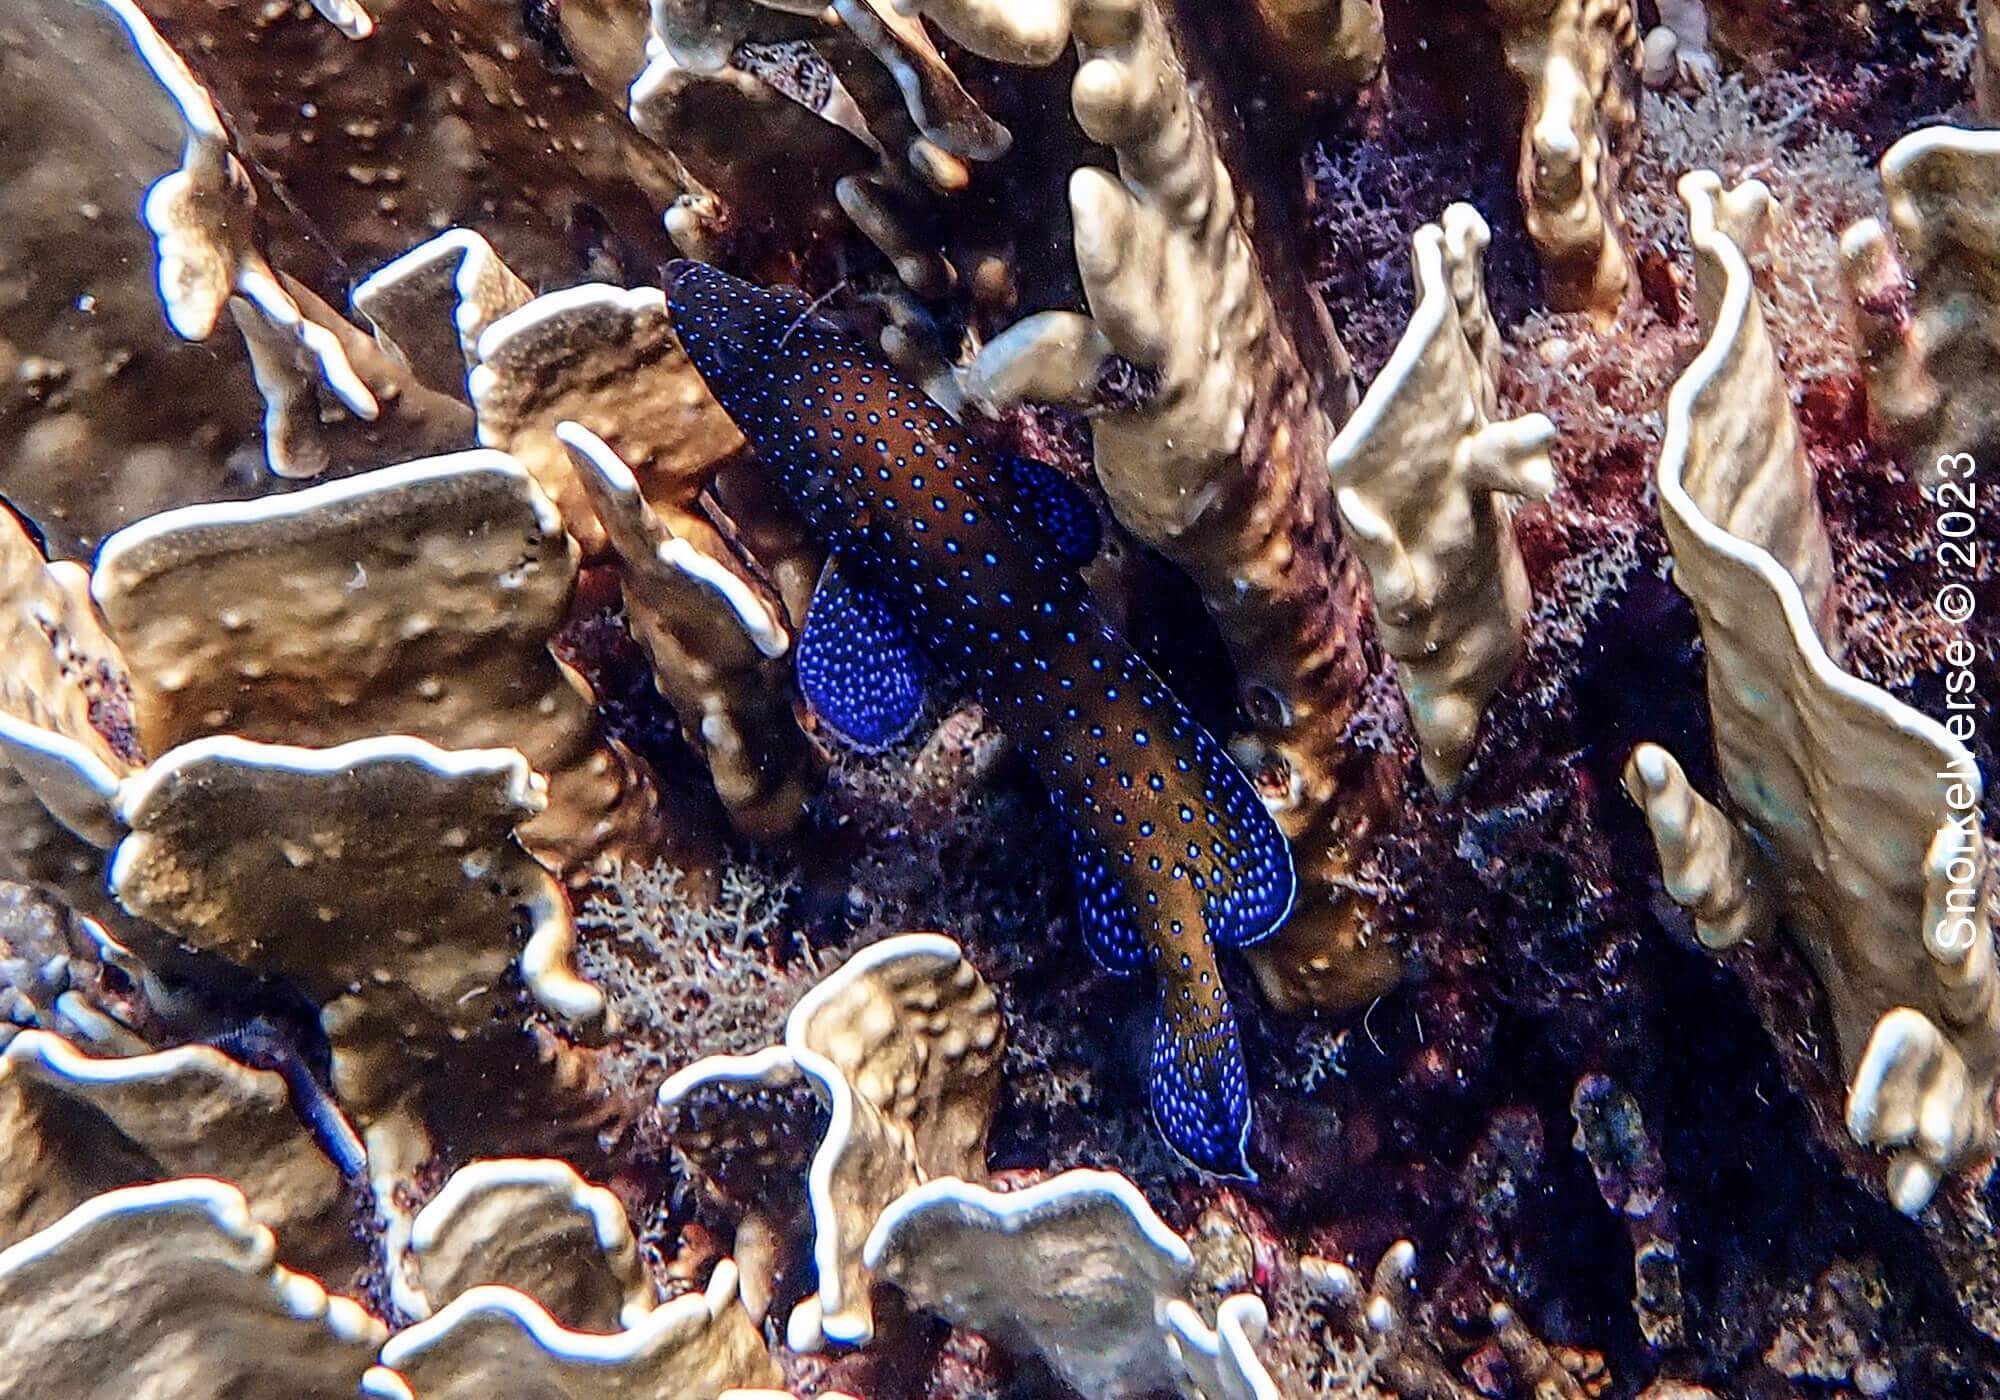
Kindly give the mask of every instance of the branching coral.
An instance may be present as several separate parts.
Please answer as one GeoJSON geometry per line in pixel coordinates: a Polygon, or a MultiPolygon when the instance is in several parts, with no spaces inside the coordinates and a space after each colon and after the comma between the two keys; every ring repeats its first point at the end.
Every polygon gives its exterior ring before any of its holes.
{"type": "MultiPolygon", "coordinates": [[[[1826,989],[1849,1087],[1847,1126],[1858,1142],[1890,1151],[1889,1195],[1902,1210],[1920,1211],[1947,1172],[1990,1151],[1994,1076],[2000,1072],[2000,994],[1988,924],[1977,764],[1942,725],[1839,669],[1824,643],[1827,545],[1748,267],[1737,244],[1759,201],[1723,194],[1712,174],[1684,179],[1710,341],[1672,393],[1657,479],[1678,582],[1695,603],[1708,655],[1708,693],[1722,778],[1740,820],[1771,855],[1776,901],[1826,989]]],[[[1673,795],[1682,779],[1670,760],[1641,748],[1627,769],[1628,782],[1659,821],[1654,836],[1713,937],[1747,932],[1762,921],[1757,892],[1720,883],[1748,874],[1747,837],[1723,838],[1713,809],[1673,795]]]]}
{"type": "Polygon", "coordinates": [[[562,512],[564,523],[590,556],[604,551],[604,532],[555,429],[562,421],[576,421],[607,441],[631,466],[651,502],[690,515],[696,498],[719,466],[743,446],[740,433],[710,397],[673,336],[661,291],[587,284],[537,298],[490,325],[480,336],[469,382],[483,444],[504,449],[523,463],[562,512]]]}
{"type": "Polygon", "coordinates": [[[1415,237],[1412,272],[1420,297],[1415,315],[1394,355],[1329,449],[1329,467],[1342,526],[1370,574],[1375,610],[1385,647],[1398,661],[1428,778],[1448,791],[1465,771],[1486,701],[1518,659],[1529,588],[1512,530],[1510,498],[1540,499],[1553,492],[1555,480],[1547,449],[1555,426],[1540,414],[1497,423],[1498,333],[1485,300],[1483,255],[1490,236],[1485,221],[1468,205],[1454,205],[1415,237]]]}
{"type": "Polygon", "coordinates": [[[652,661],[656,682],[703,753],[718,795],[742,831],[759,838],[782,836],[798,828],[820,764],[794,717],[791,668],[794,637],[782,601],[707,522],[689,522],[678,531],[647,504],[636,475],[604,440],[580,424],[564,421],[556,430],[574,461],[576,476],[623,567],[621,583],[631,627],[652,661]]]}
{"type": "Polygon", "coordinates": [[[1505,35],[1507,63],[1528,90],[1528,101],[1517,182],[1530,234],[1541,256],[1550,304],[1560,310],[1588,311],[1603,325],[1615,318],[1632,279],[1630,255],[1621,242],[1620,188],[1637,143],[1642,52],[1633,0],[1487,0],[1505,35]]]}
{"type": "Polygon", "coordinates": [[[271,470],[282,476],[313,476],[385,454],[381,432],[361,433],[357,443],[330,439],[324,424],[332,415],[373,423],[397,399],[388,450],[419,451],[462,443],[468,426],[462,410],[403,376],[354,329],[303,286],[274,269],[258,243],[256,200],[249,172],[236,154],[214,104],[182,60],[130,0],[105,0],[128,29],[143,62],[179,108],[186,130],[182,167],[158,181],[145,198],[144,217],[157,242],[159,290],[173,329],[190,340],[207,339],[226,307],[241,330],[265,405],[266,452],[271,470]]]}
{"type": "Polygon", "coordinates": [[[795,948],[781,930],[791,916],[795,883],[739,863],[725,864],[712,893],[679,869],[663,863],[623,863],[602,874],[583,898],[575,918],[582,937],[578,963],[604,993],[619,1030],[602,1071],[615,1089],[651,1091],[660,1077],[704,1054],[750,1052],[781,1032],[784,1014],[829,965],[806,945],[795,948]]]}
{"type": "Polygon", "coordinates": [[[1258,0],[1253,9],[1269,63],[1311,88],[1338,93],[1359,87],[1373,80],[1382,68],[1385,50],[1384,23],[1380,0],[1258,0]]]}
{"type": "Polygon", "coordinates": [[[484,237],[469,229],[451,229],[385,265],[355,287],[351,302],[371,325],[378,343],[409,367],[420,381],[439,392],[467,396],[467,373],[478,364],[478,339],[491,324],[533,300],[532,289],[503,262],[484,237]]]}
{"type": "Polygon", "coordinates": [[[1448,1363],[1412,1326],[1411,1312],[1417,1255],[1409,1241],[1397,1241],[1382,1254],[1366,1284],[1354,1270],[1336,1261],[1310,1258],[1300,1261],[1303,1277],[1325,1299],[1339,1328],[1362,1345],[1369,1360],[1369,1373],[1388,1382],[1397,1395],[1424,1400],[1469,1400],[1470,1391],[1452,1373],[1448,1363]]]}
{"type": "Polygon", "coordinates": [[[1654,1347],[1676,1347],[1686,1341],[1678,1230],[1660,1153],[1631,1095],[1605,1075],[1586,1075],[1578,1081],[1570,1107],[1576,1126],[1575,1145],[1589,1163],[1604,1202],[1622,1217],[1633,1245],[1635,1278],[1634,1309],[1644,1339],[1654,1347]]]}

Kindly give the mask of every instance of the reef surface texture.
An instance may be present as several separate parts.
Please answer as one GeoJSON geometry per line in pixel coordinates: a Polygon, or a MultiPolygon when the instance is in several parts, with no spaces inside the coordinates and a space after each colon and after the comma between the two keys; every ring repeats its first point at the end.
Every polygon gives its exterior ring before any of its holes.
{"type": "Polygon", "coordinates": [[[1967,0],[12,0],[0,5],[0,1400],[2000,1400],[2000,796],[2000,129],[2000,4],[1967,0]]]}

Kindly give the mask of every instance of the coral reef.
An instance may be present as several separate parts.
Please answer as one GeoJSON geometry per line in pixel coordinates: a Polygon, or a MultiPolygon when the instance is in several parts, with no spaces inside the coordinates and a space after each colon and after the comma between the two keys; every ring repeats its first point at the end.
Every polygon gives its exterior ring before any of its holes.
{"type": "Polygon", "coordinates": [[[1714,0],[652,0],[17,0],[0,22],[0,1397],[686,1397],[690,1400],[1542,1400],[2000,1396],[2000,1005],[1991,850],[2000,513],[1995,510],[1996,6],[1986,0],[1870,0],[1830,8],[1714,0]]]}

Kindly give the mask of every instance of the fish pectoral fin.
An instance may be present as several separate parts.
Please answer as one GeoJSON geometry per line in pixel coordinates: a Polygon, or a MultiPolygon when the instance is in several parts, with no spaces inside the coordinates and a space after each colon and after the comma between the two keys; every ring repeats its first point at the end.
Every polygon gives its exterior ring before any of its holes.
{"type": "Polygon", "coordinates": [[[1102,523],[1095,504],[1088,492],[1051,465],[1023,456],[995,455],[994,472],[1003,490],[1002,510],[1019,535],[1046,546],[1058,562],[1079,568],[1095,557],[1102,543],[1102,523]]]}
{"type": "Polygon", "coordinates": [[[1072,825],[1071,831],[1077,919],[1084,943],[1094,960],[1107,971],[1120,976],[1130,976],[1144,969],[1148,961],[1148,948],[1126,894],[1112,872],[1109,862],[1097,844],[1072,825]]]}
{"type": "Polygon", "coordinates": [[[1156,1024],[1149,1091],[1155,1123],[1168,1145],[1194,1165],[1219,1176],[1257,1180],[1246,1158],[1252,1110],[1247,1075],[1233,1012],[1217,986],[1197,994],[1213,997],[1207,1007],[1177,1006],[1185,986],[1170,983],[1162,986],[1163,1006],[1156,1024]]]}
{"type": "Polygon", "coordinates": [[[905,735],[917,719],[923,701],[922,654],[904,621],[837,556],[830,556],[814,593],[797,648],[795,663],[800,690],[822,721],[853,745],[865,750],[880,750],[905,735]]]}

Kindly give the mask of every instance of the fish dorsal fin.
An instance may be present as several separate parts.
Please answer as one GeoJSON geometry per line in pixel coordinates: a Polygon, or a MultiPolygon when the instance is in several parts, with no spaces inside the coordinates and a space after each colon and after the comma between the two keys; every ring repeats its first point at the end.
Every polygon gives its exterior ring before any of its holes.
{"type": "Polygon", "coordinates": [[[1079,568],[1094,558],[1102,543],[1102,526],[1096,506],[1087,492],[1051,465],[1031,458],[996,453],[992,458],[992,475],[999,490],[998,509],[1016,535],[1047,548],[1058,562],[1079,568]]]}
{"type": "Polygon", "coordinates": [[[1290,914],[1296,894],[1296,873],[1289,843],[1239,767],[1217,741],[1198,724],[1192,725],[1195,769],[1203,785],[1205,800],[1221,819],[1220,854],[1228,873],[1225,887],[1209,899],[1206,914],[1209,935],[1218,946],[1238,949],[1254,945],[1278,930],[1290,914]]]}
{"type": "Polygon", "coordinates": [[[918,716],[923,701],[922,656],[908,627],[863,581],[854,567],[830,555],[816,588],[800,637],[795,664],[800,690],[822,721],[853,745],[864,750],[881,750],[907,733],[918,716]]]}
{"type": "Polygon", "coordinates": [[[1094,841],[1071,822],[1071,837],[1077,920],[1086,947],[1099,966],[1116,975],[1130,976],[1144,969],[1148,960],[1147,946],[1134,917],[1128,894],[1116,879],[1105,856],[1094,841]]]}

